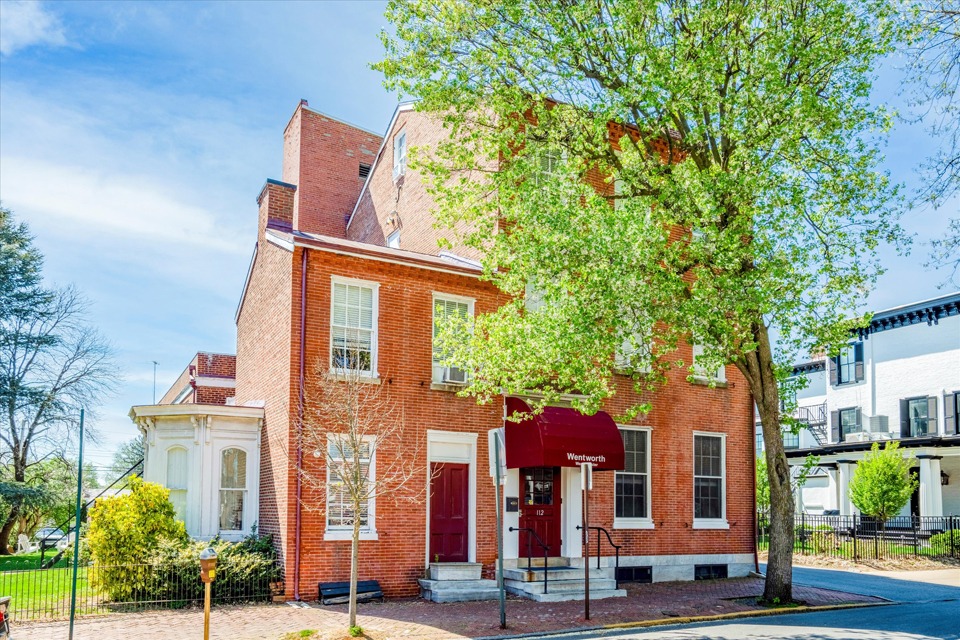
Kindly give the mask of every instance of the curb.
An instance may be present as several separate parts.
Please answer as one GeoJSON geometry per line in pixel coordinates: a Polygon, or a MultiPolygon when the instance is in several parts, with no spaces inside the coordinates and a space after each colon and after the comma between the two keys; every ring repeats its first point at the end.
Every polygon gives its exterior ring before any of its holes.
{"type": "Polygon", "coordinates": [[[551,631],[531,632],[520,634],[476,637],[472,640],[518,640],[530,638],[538,638],[601,631],[620,630],[688,624],[748,618],[838,610],[887,606],[898,603],[888,601],[877,603],[849,603],[830,605],[802,606],[787,608],[766,609],[699,616],[686,616],[619,623],[613,623],[605,625],[578,627],[551,631]]]}

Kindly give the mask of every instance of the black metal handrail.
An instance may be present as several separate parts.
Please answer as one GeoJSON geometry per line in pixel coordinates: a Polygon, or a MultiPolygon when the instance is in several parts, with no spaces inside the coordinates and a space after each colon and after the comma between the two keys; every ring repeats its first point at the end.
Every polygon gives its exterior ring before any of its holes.
{"type": "MultiPolygon", "coordinates": [[[[142,457],[138,462],[133,465],[126,471],[104,488],[95,496],[83,504],[81,511],[81,520],[86,517],[87,509],[91,505],[119,482],[124,481],[123,485],[116,489],[119,491],[125,489],[129,484],[129,479],[131,475],[138,467],[142,467],[144,460],[142,457]]],[[[55,565],[63,554],[62,550],[58,552],[48,566],[44,566],[44,559],[46,548],[45,543],[56,534],[50,534],[39,541],[40,551],[40,568],[43,569],[51,567],[55,565]]],[[[69,542],[69,538],[71,531],[69,525],[75,518],[75,514],[71,513],[70,517],[64,521],[55,526],[55,530],[65,531],[63,536],[57,536],[57,541],[65,537],[69,542]],[[62,528],[66,526],[66,531],[62,528]]],[[[74,535],[74,544],[76,544],[79,537],[79,523],[74,523],[73,531],[74,535]]]]}
{"type": "Polygon", "coordinates": [[[543,558],[544,562],[543,566],[544,574],[544,594],[546,594],[548,589],[548,557],[549,545],[546,545],[533,529],[525,527],[519,528],[509,527],[508,532],[521,531],[525,531],[529,534],[527,540],[527,547],[528,571],[531,571],[532,561],[532,541],[534,538],[543,550],[543,558]]]}
{"type": "MultiPolygon", "coordinates": [[[[610,534],[605,528],[597,526],[590,526],[586,529],[597,531],[597,545],[596,549],[597,555],[597,568],[601,569],[600,535],[601,531],[605,535],[609,543],[615,550],[615,588],[619,590],[619,581],[618,577],[619,571],[619,554],[622,546],[614,543],[610,534]]],[[[584,528],[580,525],[576,525],[576,529],[581,530],[584,528]]]]}

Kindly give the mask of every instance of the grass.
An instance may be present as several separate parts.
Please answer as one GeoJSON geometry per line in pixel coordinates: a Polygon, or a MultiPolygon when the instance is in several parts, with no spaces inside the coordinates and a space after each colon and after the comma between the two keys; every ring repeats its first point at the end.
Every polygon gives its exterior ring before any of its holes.
{"type": "MultiPolygon", "coordinates": [[[[45,570],[13,571],[0,572],[0,593],[12,596],[11,609],[15,617],[22,619],[58,616],[69,610],[72,578],[72,568],[65,567],[45,570]],[[33,615],[25,615],[28,610],[33,615]]],[[[78,572],[77,592],[78,596],[78,610],[86,609],[85,604],[92,593],[87,576],[87,567],[81,566],[78,572]]]]}
{"type": "Polygon", "coordinates": [[[305,629],[298,632],[291,632],[287,633],[282,636],[281,640],[299,640],[307,638],[311,638],[315,637],[319,632],[316,630],[305,629]]]}
{"type": "MultiPolygon", "coordinates": [[[[0,572],[9,571],[17,571],[35,569],[39,569],[41,553],[38,551],[30,553],[26,553],[8,556],[0,556],[0,572]]],[[[72,566],[72,556],[65,554],[55,565],[56,568],[72,566]]],[[[58,552],[54,549],[50,549],[45,552],[44,557],[44,562],[46,562],[54,557],[58,552]]]]}

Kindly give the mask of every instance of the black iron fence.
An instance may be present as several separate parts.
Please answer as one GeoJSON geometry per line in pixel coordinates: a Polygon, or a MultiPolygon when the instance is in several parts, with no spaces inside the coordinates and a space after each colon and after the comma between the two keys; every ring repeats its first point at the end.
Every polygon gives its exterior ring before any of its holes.
{"type": "MultiPolygon", "coordinates": [[[[800,513],[795,516],[795,553],[840,558],[856,561],[872,559],[917,557],[940,558],[960,558],[960,516],[897,516],[884,522],[874,518],[856,515],[812,515],[800,513]]],[[[769,547],[769,518],[767,514],[758,514],[757,547],[762,551],[769,547]]]]}
{"type": "MultiPolygon", "coordinates": [[[[189,576],[171,566],[136,564],[105,567],[89,564],[79,568],[77,586],[77,615],[85,615],[152,608],[183,608],[202,603],[204,590],[198,571],[189,576]],[[112,580],[114,584],[122,584],[121,593],[110,594],[110,588],[102,585],[112,580]],[[118,575],[125,577],[121,582],[116,580],[118,575]]],[[[13,597],[8,612],[15,621],[60,619],[69,617],[71,596],[72,567],[0,572],[0,594],[13,597]]],[[[276,560],[273,570],[242,574],[218,569],[212,588],[213,604],[266,601],[283,594],[283,564],[276,560]]]]}

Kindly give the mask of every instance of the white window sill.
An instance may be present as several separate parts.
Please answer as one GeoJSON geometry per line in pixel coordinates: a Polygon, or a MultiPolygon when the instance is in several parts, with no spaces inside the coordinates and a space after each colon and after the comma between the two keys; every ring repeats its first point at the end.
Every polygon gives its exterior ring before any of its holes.
{"type": "Polygon", "coordinates": [[[727,388],[728,386],[727,381],[705,376],[694,375],[690,379],[691,384],[706,386],[713,386],[716,388],[727,388]]]}
{"type": "Polygon", "coordinates": [[[693,529],[716,530],[724,530],[730,528],[729,523],[724,519],[695,519],[693,523],[693,529]]]}
{"type": "Polygon", "coordinates": [[[614,529],[655,529],[655,525],[651,518],[615,518],[613,526],[614,529]]]}
{"type": "Polygon", "coordinates": [[[446,383],[435,381],[433,381],[430,386],[430,390],[458,393],[467,387],[467,384],[450,383],[446,383]]]}
{"type": "MultiPolygon", "coordinates": [[[[348,530],[329,530],[325,532],[323,540],[326,541],[348,541],[352,540],[352,531],[348,530]]],[[[375,541],[379,539],[377,531],[365,531],[361,530],[359,534],[359,540],[370,540],[375,541]]]]}
{"type": "Polygon", "coordinates": [[[379,385],[381,384],[381,380],[377,374],[364,374],[356,375],[348,373],[345,374],[336,370],[331,370],[329,373],[329,379],[347,382],[355,381],[362,384],[370,384],[379,385]]]}

